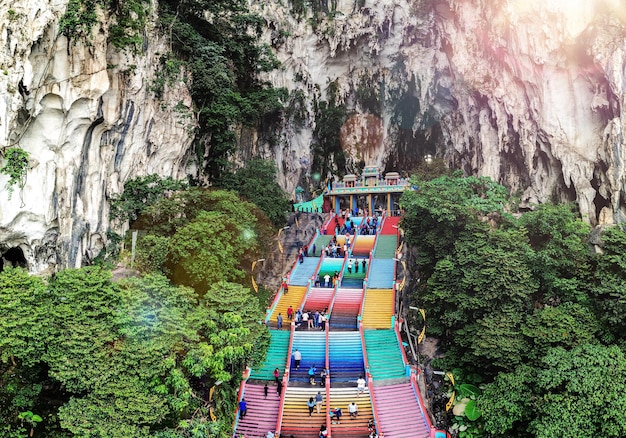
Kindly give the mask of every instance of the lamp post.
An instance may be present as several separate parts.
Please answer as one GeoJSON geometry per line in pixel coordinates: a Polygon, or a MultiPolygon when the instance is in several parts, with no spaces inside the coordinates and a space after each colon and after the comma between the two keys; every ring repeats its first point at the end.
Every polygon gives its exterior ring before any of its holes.
{"type": "Polygon", "coordinates": [[[257,294],[258,292],[258,286],[254,278],[254,271],[255,267],[258,262],[263,262],[265,261],[264,257],[263,259],[259,259],[252,262],[251,271],[251,277],[253,288],[254,289],[257,294]]]}
{"type": "Polygon", "coordinates": [[[282,231],[290,228],[290,226],[285,226],[279,230],[277,235],[279,251],[282,253],[284,252],[282,244],[280,240],[280,238],[282,231]]]}

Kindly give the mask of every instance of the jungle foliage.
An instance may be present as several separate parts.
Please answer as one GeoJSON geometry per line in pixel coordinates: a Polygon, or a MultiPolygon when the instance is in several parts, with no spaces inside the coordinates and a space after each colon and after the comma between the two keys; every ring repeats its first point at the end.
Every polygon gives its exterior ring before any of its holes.
{"type": "Polygon", "coordinates": [[[275,165],[269,161],[258,159],[253,159],[246,162],[245,166],[232,173],[228,172],[217,182],[216,186],[226,189],[234,191],[250,202],[258,206],[272,223],[275,227],[280,227],[285,224],[287,212],[291,211],[291,204],[277,182],[277,169],[275,165]]]}
{"type": "Polygon", "coordinates": [[[333,175],[344,176],[346,169],[346,160],[340,140],[340,131],[347,115],[346,106],[338,103],[338,86],[336,82],[331,82],[327,89],[328,101],[315,102],[315,112],[316,126],[314,131],[315,141],[311,146],[313,158],[311,169],[312,173],[320,173],[322,182],[327,177],[333,175]]]}
{"type": "Polygon", "coordinates": [[[624,391],[626,301],[626,233],[617,225],[602,232],[602,253],[596,253],[589,244],[590,227],[582,222],[572,205],[540,205],[533,211],[514,216],[509,213],[509,198],[505,189],[489,179],[454,175],[425,180],[413,179],[415,190],[404,193],[401,203],[406,211],[402,224],[407,241],[417,249],[416,266],[422,279],[413,301],[427,312],[428,333],[439,338],[445,357],[436,363],[436,367],[455,371],[457,394],[460,382],[479,384],[482,392],[467,396],[463,402],[473,401],[471,415],[449,416],[459,437],[620,437],[626,434],[622,403],[624,391]]]}
{"type": "Polygon", "coordinates": [[[0,273],[0,384],[0,437],[27,437],[33,427],[39,436],[140,437],[226,437],[231,426],[237,386],[244,366],[262,359],[269,338],[265,327],[259,323],[264,313],[250,292],[240,285],[222,282],[212,285],[201,298],[190,288],[172,285],[163,275],[154,274],[112,282],[110,272],[97,267],[61,271],[47,281],[28,275],[24,270],[9,268],[0,273]],[[218,422],[212,422],[209,415],[209,391],[214,385],[217,389],[212,400],[218,422]]]}
{"type": "MultiPolygon", "coordinates": [[[[160,30],[169,37],[175,63],[189,72],[191,77],[189,86],[194,105],[199,128],[195,139],[197,158],[210,182],[217,180],[228,167],[228,158],[236,148],[236,137],[234,129],[236,125],[256,126],[264,115],[281,110],[287,95],[286,90],[273,88],[270,84],[259,80],[258,73],[270,71],[278,67],[279,63],[268,46],[259,42],[263,22],[260,16],[248,12],[246,4],[243,0],[208,1],[204,0],[160,0],[160,30]]],[[[174,61],[164,54],[161,61],[165,67],[174,61]]],[[[160,80],[163,86],[171,77],[160,80]]],[[[176,68],[173,72],[177,77],[181,71],[176,68]]],[[[157,86],[156,93],[160,92],[157,86]]]]}

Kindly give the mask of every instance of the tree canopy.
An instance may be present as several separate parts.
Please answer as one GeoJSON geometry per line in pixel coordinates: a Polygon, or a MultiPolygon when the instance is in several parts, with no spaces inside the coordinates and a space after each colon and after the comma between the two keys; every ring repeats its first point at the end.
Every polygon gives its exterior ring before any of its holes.
{"type": "Polygon", "coordinates": [[[185,436],[192,425],[216,436],[226,436],[231,426],[234,392],[239,383],[243,366],[263,359],[269,335],[261,323],[264,314],[252,292],[239,285],[223,282],[214,284],[202,301],[191,288],[173,286],[164,276],[153,274],[112,282],[108,271],[98,267],[59,271],[47,283],[18,269],[7,269],[0,274],[0,358],[0,381],[6,390],[0,391],[3,404],[0,413],[8,436],[23,436],[24,424],[17,415],[30,410],[42,417],[41,429],[79,436],[104,437],[148,437],[159,431],[173,436],[185,436]],[[224,390],[216,392],[218,423],[210,422],[208,393],[211,387],[220,384],[224,390]]]}
{"type": "Polygon", "coordinates": [[[593,251],[589,243],[591,230],[579,217],[571,205],[542,205],[529,212],[513,215],[505,189],[489,179],[451,175],[424,181],[414,178],[412,183],[418,189],[404,193],[401,203],[406,212],[402,222],[407,241],[415,248],[414,266],[421,280],[411,299],[429,314],[427,332],[440,338],[445,357],[437,360],[436,367],[454,371],[461,383],[481,383],[482,393],[477,395],[472,418],[450,414],[450,422],[455,423],[460,437],[496,436],[549,438],[560,437],[625,436],[626,425],[618,394],[623,393],[625,333],[626,235],[620,226],[602,229],[600,251],[593,251]]]}

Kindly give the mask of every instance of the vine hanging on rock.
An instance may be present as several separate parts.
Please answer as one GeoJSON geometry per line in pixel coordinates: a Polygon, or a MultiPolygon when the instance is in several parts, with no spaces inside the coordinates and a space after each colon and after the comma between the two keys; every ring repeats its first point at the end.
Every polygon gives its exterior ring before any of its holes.
{"type": "Polygon", "coordinates": [[[25,184],[25,179],[28,168],[29,158],[28,152],[18,147],[10,147],[4,151],[5,165],[0,169],[0,173],[9,176],[9,180],[6,185],[10,197],[16,184],[17,184],[21,190],[25,184]]]}

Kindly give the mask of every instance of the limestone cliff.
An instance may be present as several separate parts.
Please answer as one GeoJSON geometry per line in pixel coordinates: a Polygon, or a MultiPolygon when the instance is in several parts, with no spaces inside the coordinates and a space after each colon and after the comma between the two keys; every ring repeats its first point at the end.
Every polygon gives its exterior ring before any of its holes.
{"type": "Polygon", "coordinates": [[[9,195],[5,188],[7,177],[0,174],[0,253],[16,246],[21,249],[30,270],[38,272],[48,268],[80,266],[96,256],[105,244],[109,227],[108,198],[122,190],[124,182],[131,177],[153,173],[184,178],[193,125],[184,112],[191,107],[191,100],[183,84],[166,89],[162,98],[157,100],[149,90],[160,52],[167,50],[167,44],[151,29],[146,35],[141,53],[120,52],[107,44],[107,15],[99,9],[99,24],[89,41],[78,39],[71,41],[59,33],[59,20],[68,5],[65,1],[18,1],[0,4],[0,91],[0,147],[18,146],[29,152],[30,160],[24,188],[9,195]]]}
{"type": "MultiPolygon", "coordinates": [[[[281,183],[288,193],[315,180],[311,170],[316,157],[311,146],[316,142],[316,107],[327,98],[329,83],[337,90],[337,101],[348,113],[339,133],[348,171],[357,171],[362,163],[376,163],[382,168],[411,171],[427,153],[435,154],[466,173],[491,176],[519,195],[523,205],[552,200],[575,200],[588,222],[605,224],[626,219],[625,91],[626,87],[626,7],[618,0],[304,0],[251,0],[250,7],[265,19],[265,41],[273,47],[283,66],[266,76],[274,85],[291,91],[283,115],[255,130],[239,128],[238,163],[256,155],[277,161],[281,183]]],[[[180,178],[193,171],[188,161],[193,132],[192,101],[183,81],[168,88],[158,100],[150,90],[160,55],[168,50],[167,42],[149,25],[140,51],[121,51],[107,43],[109,16],[102,10],[91,41],[69,40],[59,33],[59,20],[69,4],[66,0],[17,1],[0,5],[0,149],[18,145],[31,154],[25,187],[9,196],[5,190],[0,193],[0,253],[19,246],[31,271],[81,265],[95,256],[104,245],[109,228],[108,201],[130,177],[153,173],[180,178]]],[[[8,177],[0,174],[0,187],[4,187],[8,177]]]]}
{"type": "Polygon", "coordinates": [[[314,18],[310,9],[299,16],[293,13],[296,2],[259,2],[252,4],[267,19],[267,41],[273,44],[284,67],[269,77],[275,85],[303,92],[308,102],[307,125],[297,130],[287,117],[278,137],[280,141],[263,152],[284,162],[284,183],[289,191],[306,182],[310,163],[314,159],[307,145],[315,139],[313,101],[323,99],[329,82],[337,85],[349,115],[341,131],[342,146],[348,154],[348,167],[363,161],[407,171],[414,167],[426,153],[436,154],[467,174],[487,175],[504,184],[520,196],[523,206],[546,201],[577,201],[582,215],[592,223],[610,223],[624,220],[626,168],[624,131],[626,122],[624,115],[626,76],[626,6],[618,0],[416,0],[346,1],[316,2],[322,10],[314,18]]]}

